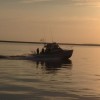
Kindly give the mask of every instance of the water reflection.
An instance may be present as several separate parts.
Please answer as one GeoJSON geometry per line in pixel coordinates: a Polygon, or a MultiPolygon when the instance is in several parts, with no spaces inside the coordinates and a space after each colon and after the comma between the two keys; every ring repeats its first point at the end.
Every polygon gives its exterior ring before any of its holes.
{"type": "Polygon", "coordinates": [[[70,70],[72,69],[72,61],[69,59],[65,60],[53,61],[34,61],[35,65],[36,63],[36,68],[42,68],[40,69],[45,70],[53,73],[57,71],[58,70],[63,69],[61,68],[66,68],[70,70]]]}

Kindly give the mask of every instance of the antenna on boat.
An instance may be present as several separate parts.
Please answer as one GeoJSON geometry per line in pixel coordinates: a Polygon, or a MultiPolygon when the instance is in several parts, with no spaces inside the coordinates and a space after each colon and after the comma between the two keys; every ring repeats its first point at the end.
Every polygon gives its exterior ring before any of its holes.
{"type": "Polygon", "coordinates": [[[49,29],[48,27],[50,34],[50,40],[52,44],[54,41],[54,39],[52,31],[50,27],[50,26],[49,24],[49,29]]]}
{"type": "Polygon", "coordinates": [[[53,35],[51,31],[51,39],[53,43],[53,35]]]}
{"type": "Polygon", "coordinates": [[[43,36],[44,37],[39,40],[45,45],[46,43],[46,36],[44,32],[43,36]]]}
{"type": "Polygon", "coordinates": [[[44,45],[46,42],[46,34],[44,32],[44,45]]]}
{"type": "Polygon", "coordinates": [[[50,32],[51,34],[51,38],[52,42],[51,40],[52,44],[54,41],[52,32],[50,32]]]}

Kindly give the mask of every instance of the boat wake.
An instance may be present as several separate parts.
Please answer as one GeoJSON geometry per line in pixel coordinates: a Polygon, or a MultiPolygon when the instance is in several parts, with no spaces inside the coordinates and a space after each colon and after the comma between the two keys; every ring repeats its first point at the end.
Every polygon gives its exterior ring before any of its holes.
{"type": "Polygon", "coordinates": [[[0,59],[4,59],[13,60],[31,60],[27,58],[29,58],[29,55],[14,55],[10,56],[0,55],[0,59]]]}
{"type": "Polygon", "coordinates": [[[41,58],[42,57],[38,58],[33,56],[35,55],[29,54],[26,55],[10,55],[12,56],[4,55],[0,55],[0,60],[4,60],[2,59],[7,60],[27,60],[40,61],[56,61],[60,60],[58,61],[63,60],[70,60],[68,59],[65,58],[65,59],[51,58],[45,58],[47,57],[41,58]]]}

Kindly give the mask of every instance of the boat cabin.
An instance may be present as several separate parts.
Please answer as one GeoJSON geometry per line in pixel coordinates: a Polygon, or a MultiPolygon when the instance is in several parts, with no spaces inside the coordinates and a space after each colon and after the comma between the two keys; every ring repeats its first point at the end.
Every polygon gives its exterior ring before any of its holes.
{"type": "Polygon", "coordinates": [[[45,53],[56,53],[60,51],[62,51],[62,50],[57,43],[49,43],[44,46],[45,50],[45,53]]]}
{"type": "Polygon", "coordinates": [[[59,45],[56,43],[49,43],[44,46],[46,49],[55,49],[59,48],[59,45]]]}

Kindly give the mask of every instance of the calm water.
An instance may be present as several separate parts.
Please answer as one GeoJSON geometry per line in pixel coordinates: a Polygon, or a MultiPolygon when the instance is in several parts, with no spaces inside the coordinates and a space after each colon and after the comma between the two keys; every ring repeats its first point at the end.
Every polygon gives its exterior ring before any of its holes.
{"type": "MultiPolygon", "coordinates": [[[[0,60],[0,100],[100,100],[100,47],[74,46],[73,49],[74,49],[74,53],[72,57],[69,61],[53,62],[37,62],[25,60],[0,60]]],[[[42,48],[41,47],[41,45],[23,44],[0,43],[0,55],[17,55],[30,53],[34,48],[34,50],[38,47],[42,48]]],[[[65,49],[68,46],[64,46],[65,49]]]]}

